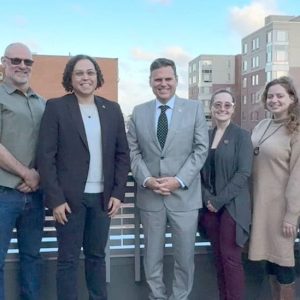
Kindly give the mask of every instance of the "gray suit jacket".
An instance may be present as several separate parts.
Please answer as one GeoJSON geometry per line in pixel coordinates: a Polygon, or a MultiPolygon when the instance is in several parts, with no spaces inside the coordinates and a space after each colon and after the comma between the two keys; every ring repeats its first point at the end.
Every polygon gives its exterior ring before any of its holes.
{"type": "Polygon", "coordinates": [[[162,151],[156,135],[155,112],[155,100],[136,106],[134,110],[129,124],[128,139],[130,150],[132,172],[137,184],[137,206],[144,210],[153,211],[160,211],[164,205],[170,210],[175,211],[186,211],[196,209],[202,207],[200,177],[199,172],[203,165],[207,156],[208,142],[208,133],[207,126],[202,107],[200,102],[176,97],[173,112],[165,145],[162,151]],[[151,190],[143,187],[144,180],[151,176],[155,177],[176,176],[182,180],[187,188],[181,188],[175,191],[169,196],[162,196],[155,193],[151,190]]]}

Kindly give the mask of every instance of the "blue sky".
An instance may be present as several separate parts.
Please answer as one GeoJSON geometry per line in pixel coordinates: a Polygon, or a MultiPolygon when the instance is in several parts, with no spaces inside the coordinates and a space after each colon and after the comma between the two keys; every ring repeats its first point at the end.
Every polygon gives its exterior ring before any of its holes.
{"type": "Polygon", "coordinates": [[[187,77],[188,61],[201,54],[235,54],[240,53],[240,44],[241,38],[262,26],[264,22],[264,17],[271,14],[300,15],[299,0],[262,0],[258,1],[244,0],[144,0],[97,0],[75,1],[65,0],[61,1],[23,0],[6,1],[0,0],[1,10],[0,25],[1,29],[0,38],[0,52],[4,50],[9,43],[18,41],[23,42],[30,46],[31,50],[39,54],[58,55],[74,55],[83,53],[99,57],[119,57],[119,102],[125,114],[129,114],[134,105],[154,98],[148,84],[149,66],[153,59],[160,57],[168,57],[174,59],[178,67],[179,77],[178,95],[187,97],[187,77]]]}

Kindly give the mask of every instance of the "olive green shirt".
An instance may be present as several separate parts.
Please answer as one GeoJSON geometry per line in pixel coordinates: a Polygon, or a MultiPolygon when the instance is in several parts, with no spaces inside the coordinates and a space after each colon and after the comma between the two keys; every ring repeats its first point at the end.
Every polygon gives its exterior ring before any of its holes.
{"type": "MultiPolygon", "coordinates": [[[[31,89],[29,88],[26,95],[8,83],[4,82],[0,84],[0,143],[19,161],[24,165],[28,167],[35,167],[35,155],[40,122],[45,106],[45,101],[31,89]]],[[[0,168],[0,186],[15,188],[22,182],[21,178],[0,168]]]]}

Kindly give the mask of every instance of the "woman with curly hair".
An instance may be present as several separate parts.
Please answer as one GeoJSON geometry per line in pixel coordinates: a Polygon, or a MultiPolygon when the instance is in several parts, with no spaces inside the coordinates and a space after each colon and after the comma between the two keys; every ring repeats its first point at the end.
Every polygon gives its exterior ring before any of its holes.
{"type": "Polygon", "coordinates": [[[249,259],[257,261],[266,260],[266,268],[270,281],[273,299],[295,299],[294,248],[294,241],[296,236],[300,211],[300,186],[299,182],[300,174],[300,144],[299,121],[299,99],[292,81],[289,77],[281,77],[268,83],[262,95],[262,101],[266,109],[272,113],[273,119],[263,119],[254,129],[252,139],[254,151],[253,179],[253,216],[249,250],[249,259]]]}

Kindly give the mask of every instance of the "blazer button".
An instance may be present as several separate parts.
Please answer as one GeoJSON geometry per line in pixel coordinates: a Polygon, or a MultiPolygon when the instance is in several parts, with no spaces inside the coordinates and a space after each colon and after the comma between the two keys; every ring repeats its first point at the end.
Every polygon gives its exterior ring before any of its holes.
{"type": "Polygon", "coordinates": [[[159,158],[162,160],[165,158],[163,156],[159,158]]]}

